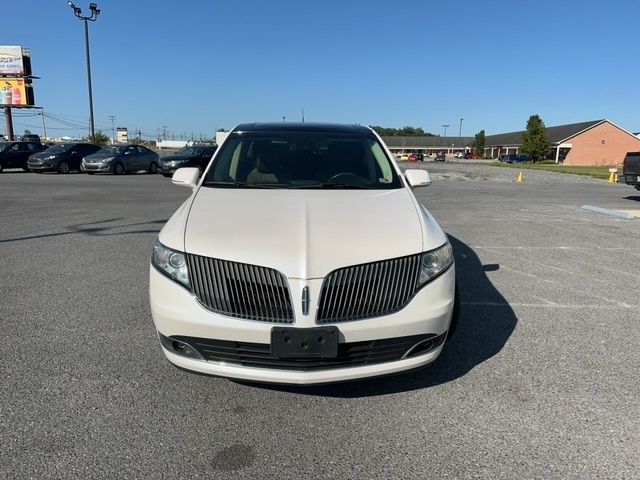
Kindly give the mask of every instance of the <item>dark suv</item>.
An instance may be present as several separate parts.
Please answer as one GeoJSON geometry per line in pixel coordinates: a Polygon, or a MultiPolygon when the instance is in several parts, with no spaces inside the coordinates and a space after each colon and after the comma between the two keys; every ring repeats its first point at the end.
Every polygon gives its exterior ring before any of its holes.
{"type": "Polygon", "coordinates": [[[6,168],[21,168],[26,171],[30,171],[27,165],[28,156],[46,149],[43,145],[37,142],[0,142],[0,173],[6,168]]]}
{"type": "Polygon", "coordinates": [[[97,145],[86,143],[70,143],[66,144],[61,144],[52,146],[43,151],[30,156],[27,163],[30,170],[38,173],[46,171],[56,171],[62,174],[67,174],[71,169],[80,171],[80,165],[83,158],[98,151],[101,147],[97,145]]]}

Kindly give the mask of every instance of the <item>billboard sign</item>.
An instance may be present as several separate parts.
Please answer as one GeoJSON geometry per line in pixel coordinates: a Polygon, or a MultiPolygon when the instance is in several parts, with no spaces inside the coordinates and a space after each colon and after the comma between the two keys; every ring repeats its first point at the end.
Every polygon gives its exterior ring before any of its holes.
{"type": "Polygon", "coordinates": [[[118,127],[117,130],[117,142],[120,143],[127,143],[128,141],[128,129],[125,127],[118,127]]]}
{"type": "Polygon", "coordinates": [[[24,79],[20,78],[0,78],[0,105],[5,106],[26,106],[31,105],[30,100],[31,95],[28,95],[27,85],[24,79]]]}
{"type": "Polygon", "coordinates": [[[23,60],[22,46],[0,46],[0,75],[11,75],[20,76],[25,75],[23,60]]]}

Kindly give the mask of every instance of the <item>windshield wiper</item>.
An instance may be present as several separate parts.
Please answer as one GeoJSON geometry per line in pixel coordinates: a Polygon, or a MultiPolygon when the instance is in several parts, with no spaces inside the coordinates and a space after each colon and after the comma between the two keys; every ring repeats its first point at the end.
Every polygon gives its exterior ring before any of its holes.
{"type": "Polygon", "coordinates": [[[359,185],[343,183],[321,183],[315,184],[298,186],[295,188],[308,189],[375,189],[377,186],[365,185],[359,185]]]}
{"type": "Polygon", "coordinates": [[[239,182],[215,181],[205,181],[202,185],[206,187],[231,188],[249,188],[264,189],[285,188],[277,185],[261,184],[255,184],[239,182]]]}

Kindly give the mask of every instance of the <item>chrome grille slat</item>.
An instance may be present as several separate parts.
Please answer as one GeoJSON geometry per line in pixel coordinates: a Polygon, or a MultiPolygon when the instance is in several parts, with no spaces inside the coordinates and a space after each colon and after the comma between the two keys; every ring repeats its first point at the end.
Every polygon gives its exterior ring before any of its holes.
{"type": "Polygon", "coordinates": [[[216,313],[244,319],[275,323],[294,323],[293,308],[287,281],[283,274],[270,268],[217,259],[187,253],[189,274],[191,279],[193,293],[206,308],[216,313]]]}
{"type": "Polygon", "coordinates": [[[342,322],[376,317],[391,314],[405,307],[414,294],[417,283],[421,253],[403,257],[347,267],[333,271],[325,279],[322,285],[317,313],[316,323],[321,324],[342,322]]]}

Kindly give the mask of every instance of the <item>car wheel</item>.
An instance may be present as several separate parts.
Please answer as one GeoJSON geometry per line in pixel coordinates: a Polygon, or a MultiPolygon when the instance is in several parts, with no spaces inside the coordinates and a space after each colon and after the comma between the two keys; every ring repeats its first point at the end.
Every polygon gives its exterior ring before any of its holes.
{"type": "Polygon", "coordinates": [[[149,173],[152,174],[156,174],[158,169],[157,168],[157,164],[153,162],[152,162],[149,167],[149,173]]]}
{"type": "Polygon", "coordinates": [[[124,165],[121,163],[116,163],[113,168],[113,173],[116,175],[123,175],[125,172],[124,165]]]}
{"type": "Polygon", "coordinates": [[[89,175],[93,175],[96,173],[94,172],[84,172],[87,173],[89,175]]]}
{"type": "Polygon", "coordinates": [[[168,174],[164,173],[162,175],[167,178],[173,177],[172,176],[172,174],[168,174]]]}
{"type": "Polygon", "coordinates": [[[60,174],[67,174],[69,171],[70,170],[69,165],[67,162],[60,162],[57,168],[57,172],[60,174]]]}

